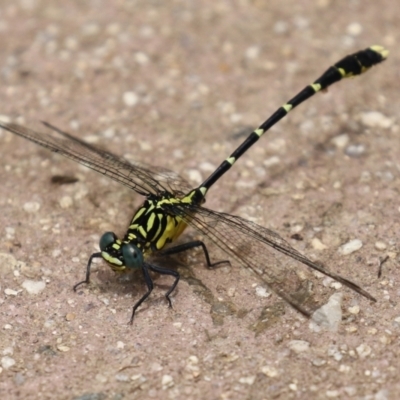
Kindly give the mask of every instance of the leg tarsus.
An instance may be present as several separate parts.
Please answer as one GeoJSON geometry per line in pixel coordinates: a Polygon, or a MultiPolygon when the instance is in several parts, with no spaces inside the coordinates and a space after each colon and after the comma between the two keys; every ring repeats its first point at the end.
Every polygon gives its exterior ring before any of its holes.
{"type": "Polygon", "coordinates": [[[144,263],[142,267],[142,271],[144,276],[145,282],[147,286],[148,290],[135,304],[133,307],[132,312],[131,318],[129,322],[130,325],[132,325],[136,310],[149,296],[151,293],[153,289],[154,285],[148,270],[149,264],[144,263]]]}
{"type": "Polygon", "coordinates": [[[73,286],[73,289],[76,293],[77,288],[81,285],[84,284],[88,284],[90,283],[91,265],[94,258],[100,258],[101,256],[101,252],[97,252],[99,253],[93,253],[89,258],[86,270],[86,276],[85,280],[79,282],[73,286]]]}

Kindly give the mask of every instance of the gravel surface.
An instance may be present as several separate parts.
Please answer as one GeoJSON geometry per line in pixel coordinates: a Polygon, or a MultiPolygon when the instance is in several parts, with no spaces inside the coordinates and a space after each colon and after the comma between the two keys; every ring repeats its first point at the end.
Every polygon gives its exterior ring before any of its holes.
{"type": "MultiPolygon", "coordinates": [[[[195,187],[266,117],[343,56],[377,43],[391,50],[388,60],[359,78],[340,83],[302,105],[270,131],[209,191],[207,207],[239,215],[274,230],[310,258],[324,262],[330,269],[359,283],[379,301],[374,304],[325,277],[314,277],[318,287],[334,292],[320,312],[321,324],[307,320],[285,304],[247,270],[236,264],[208,270],[199,251],[168,262],[176,266],[183,277],[173,297],[173,309],[169,309],[163,296],[170,283],[170,277],[156,276],[154,293],[138,311],[133,326],[127,325],[133,304],[145,291],[141,275],[119,278],[102,261],[94,264],[92,284],[74,293],[71,286],[83,279],[88,257],[96,251],[100,234],[111,229],[121,236],[143,198],[103,177],[4,131],[0,131],[0,222],[2,237],[0,244],[0,399],[327,399],[399,399],[399,360],[400,311],[398,304],[400,207],[398,200],[400,178],[399,99],[398,4],[392,1],[273,0],[159,1],[94,1],[4,0],[0,1],[0,118],[38,128],[41,119],[133,161],[159,165],[177,172],[195,187]]],[[[214,259],[225,257],[210,247],[214,259]]],[[[185,238],[197,237],[188,228],[185,238]]]]}

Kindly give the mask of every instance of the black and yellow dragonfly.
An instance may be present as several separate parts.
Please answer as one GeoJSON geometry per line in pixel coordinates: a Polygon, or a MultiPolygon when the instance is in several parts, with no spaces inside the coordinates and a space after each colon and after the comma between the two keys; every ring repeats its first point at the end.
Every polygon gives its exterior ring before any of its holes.
{"type": "Polygon", "coordinates": [[[212,210],[203,206],[207,192],[261,136],[294,108],[315,94],[343,78],[359,75],[386,59],[388,51],[379,45],[371,47],[348,56],[333,65],[314,82],[306,87],[280,108],[256,129],[249,136],[201,185],[194,189],[181,177],[169,170],[140,163],[132,163],[123,158],[89,144],[47,123],[43,124],[53,131],[46,133],[41,133],[14,123],[0,122],[0,127],[18,135],[54,152],[61,154],[106,176],[128,187],[146,198],[144,202],[135,213],[124,237],[120,239],[112,232],[103,233],[99,243],[100,251],[91,255],[88,261],[85,279],[74,286],[75,291],[82,283],[89,283],[92,259],[103,258],[115,272],[124,272],[141,269],[148,290],[134,305],[130,322],[131,324],[137,309],[154,289],[150,271],[175,277],[174,282],[165,295],[171,307],[170,295],[176,287],[180,278],[178,271],[153,264],[149,256],[153,254],[170,255],[198,247],[202,247],[208,267],[214,266],[222,262],[212,263],[206,246],[200,239],[173,246],[169,245],[180,236],[188,225],[194,228],[238,263],[251,269],[268,287],[305,316],[310,316],[317,306],[312,296],[300,296],[302,282],[296,272],[301,263],[339,282],[372,301],[376,301],[374,297],[355,283],[330,271],[324,266],[305,257],[275,232],[240,217],[212,210]]]}

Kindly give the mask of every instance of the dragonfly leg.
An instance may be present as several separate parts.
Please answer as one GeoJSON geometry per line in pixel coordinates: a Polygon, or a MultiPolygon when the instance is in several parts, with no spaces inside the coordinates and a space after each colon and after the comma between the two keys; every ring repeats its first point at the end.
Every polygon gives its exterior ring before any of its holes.
{"type": "Polygon", "coordinates": [[[90,282],[91,265],[94,258],[101,258],[101,252],[97,252],[99,253],[93,253],[89,258],[86,270],[86,276],[85,280],[79,282],[73,286],[73,290],[76,291],[79,286],[83,284],[89,284],[90,282]]]}
{"type": "Polygon", "coordinates": [[[224,263],[228,263],[230,266],[230,261],[228,260],[223,260],[213,263],[211,263],[209,253],[205,244],[201,241],[192,241],[183,244],[172,247],[162,251],[161,254],[164,255],[170,255],[175,254],[189,250],[194,248],[201,247],[205,256],[207,264],[208,267],[211,268],[224,263]]]}

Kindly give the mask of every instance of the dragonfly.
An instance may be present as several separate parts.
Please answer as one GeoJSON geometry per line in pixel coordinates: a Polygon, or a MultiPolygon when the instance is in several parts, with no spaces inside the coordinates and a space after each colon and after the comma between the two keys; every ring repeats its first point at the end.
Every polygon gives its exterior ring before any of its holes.
{"type": "Polygon", "coordinates": [[[93,253],[88,260],[85,279],[73,286],[75,292],[81,285],[90,283],[91,268],[94,258],[102,258],[115,272],[124,273],[134,270],[142,270],[147,290],[134,305],[129,323],[133,323],[136,311],[150,295],[154,286],[151,272],[172,276],[174,281],[165,294],[168,304],[172,307],[170,296],[178,284],[180,277],[178,271],[155,264],[152,259],[153,255],[166,256],[198,248],[203,251],[207,266],[212,267],[233,260],[252,271],[274,292],[304,316],[310,317],[317,307],[312,288],[306,287],[298,271],[301,264],[338,282],[375,303],[375,298],[356,283],[331,271],[321,263],[313,261],[298,251],[276,232],[239,216],[213,210],[204,206],[206,195],[213,185],[273,126],[293,109],[317,93],[325,90],[331,85],[345,78],[360,75],[387,58],[389,52],[384,47],[376,45],[347,56],[329,68],[316,80],[279,108],[244,140],[216,169],[202,184],[193,189],[187,181],[171,170],[138,162],[129,162],[124,158],[90,144],[48,123],[42,122],[50,131],[40,132],[12,122],[0,122],[0,127],[56,153],[60,154],[118,182],[144,197],[144,201],[134,214],[124,237],[120,238],[113,232],[106,232],[101,236],[99,244],[100,251],[93,253]],[[193,240],[178,244],[174,244],[188,226],[194,228],[207,241],[217,245],[230,259],[212,263],[205,241],[193,240]]]}

